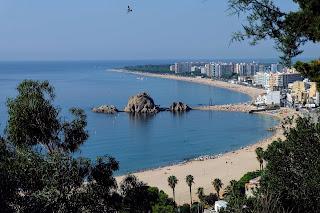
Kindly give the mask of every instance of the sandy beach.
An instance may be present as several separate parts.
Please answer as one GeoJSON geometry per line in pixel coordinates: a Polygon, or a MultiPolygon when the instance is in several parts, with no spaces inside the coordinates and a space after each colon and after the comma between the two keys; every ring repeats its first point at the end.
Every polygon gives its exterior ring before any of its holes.
{"type": "MultiPolygon", "coordinates": [[[[256,158],[255,151],[256,147],[261,147],[266,148],[273,141],[283,137],[283,132],[280,126],[282,120],[288,116],[291,116],[297,114],[293,109],[281,108],[281,109],[273,111],[258,113],[262,116],[272,116],[280,121],[279,125],[275,127],[274,134],[270,137],[256,143],[256,144],[234,151],[218,155],[213,159],[209,158],[199,159],[171,166],[134,173],[140,180],[151,186],[155,186],[165,191],[170,196],[172,196],[172,189],[168,186],[167,179],[170,175],[175,175],[179,181],[176,187],[176,201],[178,204],[189,203],[190,201],[188,188],[185,181],[185,177],[190,174],[194,176],[194,180],[195,182],[192,188],[192,195],[194,200],[197,200],[196,192],[198,187],[203,187],[206,194],[215,192],[211,183],[214,178],[221,178],[225,188],[229,183],[233,179],[237,180],[249,171],[254,171],[259,169],[259,164],[256,158]]],[[[220,81],[214,81],[210,79],[183,77],[171,75],[166,75],[146,73],[135,73],[134,74],[152,77],[157,77],[191,82],[220,87],[247,94],[253,98],[264,92],[264,90],[220,81]]],[[[236,110],[238,107],[231,107],[229,105],[218,108],[205,107],[201,110],[211,110],[238,111],[246,112],[251,107],[246,104],[240,104],[242,110],[236,110]]],[[[122,181],[123,176],[117,177],[118,182],[122,181]]]]}
{"type": "Polygon", "coordinates": [[[152,77],[163,78],[168,79],[177,80],[195,83],[218,87],[238,92],[243,93],[248,95],[252,98],[254,98],[261,94],[265,92],[263,89],[256,88],[252,87],[249,87],[237,84],[232,84],[227,82],[209,79],[207,78],[202,78],[186,77],[168,74],[158,74],[142,72],[134,72],[126,70],[120,69],[114,69],[111,71],[119,72],[123,72],[137,75],[141,76],[152,77]]]}

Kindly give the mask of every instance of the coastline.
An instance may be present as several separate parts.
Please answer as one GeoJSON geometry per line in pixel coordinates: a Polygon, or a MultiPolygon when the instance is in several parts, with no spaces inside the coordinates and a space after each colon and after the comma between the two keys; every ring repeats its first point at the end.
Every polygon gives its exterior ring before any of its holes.
{"type": "Polygon", "coordinates": [[[200,84],[212,86],[226,89],[245,94],[249,96],[253,99],[262,93],[266,92],[262,89],[251,87],[249,87],[237,84],[230,84],[232,83],[216,80],[214,80],[206,78],[195,78],[191,77],[179,76],[171,74],[159,74],[142,72],[125,70],[126,69],[110,69],[111,71],[116,72],[127,73],[136,75],[140,76],[151,77],[168,79],[175,80],[183,81],[200,84]]]}
{"type": "MultiPolygon", "coordinates": [[[[284,109],[277,110],[267,115],[266,113],[256,113],[265,116],[272,116],[280,121],[278,125],[274,127],[275,131],[270,137],[261,140],[256,143],[237,150],[210,156],[204,156],[177,164],[138,172],[132,173],[134,175],[140,180],[151,186],[155,186],[164,191],[171,197],[172,195],[172,190],[168,185],[167,178],[172,175],[176,176],[179,181],[176,187],[176,201],[179,205],[190,202],[189,190],[185,182],[185,177],[190,174],[194,176],[195,183],[192,187],[192,196],[194,201],[198,200],[196,193],[198,187],[203,187],[205,194],[215,193],[214,189],[211,183],[214,178],[218,178],[221,179],[224,185],[222,191],[228,185],[231,180],[238,180],[245,174],[250,171],[255,171],[259,169],[259,164],[256,158],[255,149],[260,146],[264,149],[275,140],[284,139],[283,132],[281,126],[281,121],[288,116],[294,115],[296,114],[295,110],[282,108],[284,109]]],[[[125,176],[119,176],[116,178],[119,184],[124,177],[125,176]]]]}
{"type": "MultiPolygon", "coordinates": [[[[284,138],[281,123],[283,119],[289,116],[297,114],[293,109],[282,108],[281,109],[267,112],[262,112],[256,113],[265,116],[271,116],[279,121],[279,124],[273,128],[275,130],[271,136],[263,139],[254,144],[242,148],[237,150],[219,154],[202,156],[176,164],[148,170],[135,172],[133,174],[137,176],[142,181],[151,186],[155,186],[164,191],[170,196],[172,196],[172,189],[168,186],[167,179],[170,175],[175,175],[179,181],[176,188],[176,202],[179,204],[188,203],[190,198],[188,188],[185,182],[185,177],[190,174],[194,176],[195,182],[192,188],[192,196],[194,200],[197,200],[196,192],[198,187],[203,187],[206,194],[214,193],[214,189],[211,183],[214,178],[220,178],[224,184],[223,188],[227,186],[232,179],[239,180],[246,172],[258,170],[260,165],[256,159],[255,149],[258,147],[267,148],[267,146],[275,140],[284,138]]],[[[112,71],[134,74],[141,76],[162,78],[176,80],[184,81],[223,88],[243,93],[249,95],[252,99],[264,92],[264,90],[215,80],[200,78],[185,77],[163,74],[158,74],[139,72],[135,72],[124,70],[114,70],[112,71]]],[[[236,104],[198,107],[197,110],[208,110],[231,111],[247,112],[251,109],[248,103],[243,104],[236,104]]],[[[115,177],[120,183],[124,176],[115,177]]]]}

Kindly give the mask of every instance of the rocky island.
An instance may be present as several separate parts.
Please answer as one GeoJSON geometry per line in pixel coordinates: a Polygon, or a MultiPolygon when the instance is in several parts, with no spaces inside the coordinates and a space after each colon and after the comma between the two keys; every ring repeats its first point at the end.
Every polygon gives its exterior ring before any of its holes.
{"type": "Polygon", "coordinates": [[[169,109],[169,111],[174,112],[186,112],[191,110],[192,108],[191,109],[188,105],[181,102],[173,102],[169,109]]]}
{"type": "Polygon", "coordinates": [[[112,105],[101,105],[103,106],[97,107],[92,109],[93,112],[98,113],[113,114],[117,113],[118,112],[120,111],[114,106],[112,105]]]}
{"type": "Polygon", "coordinates": [[[159,106],[155,105],[154,100],[145,92],[143,92],[129,98],[127,106],[124,109],[125,112],[133,113],[137,113],[154,114],[158,113],[160,110],[159,106]]]}
{"type": "MultiPolygon", "coordinates": [[[[146,92],[142,92],[130,97],[128,101],[127,105],[122,112],[141,114],[156,114],[161,111],[169,111],[174,113],[177,112],[187,112],[193,109],[186,104],[182,102],[173,102],[170,107],[162,108],[155,104],[154,100],[146,92]]],[[[92,109],[92,111],[96,113],[113,114],[120,112],[114,105],[103,105],[99,107],[97,107],[92,109]]]]}

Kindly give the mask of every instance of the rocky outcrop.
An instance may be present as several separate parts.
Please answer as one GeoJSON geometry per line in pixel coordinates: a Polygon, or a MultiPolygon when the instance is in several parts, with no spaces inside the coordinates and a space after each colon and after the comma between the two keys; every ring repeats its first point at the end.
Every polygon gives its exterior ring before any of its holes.
{"type": "Polygon", "coordinates": [[[135,113],[139,113],[154,114],[159,112],[160,110],[158,106],[156,106],[153,100],[147,93],[143,92],[129,98],[128,103],[124,110],[126,112],[135,113]]]}
{"type": "Polygon", "coordinates": [[[169,109],[172,112],[186,112],[192,109],[188,106],[188,105],[181,102],[173,102],[169,109]]]}
{"type": "Polygon", "coordinates": [[[114,106],[112,105],[102,105],[102,106],[95,108],[92,109],[93,112],[98,113],[113,114],[117,113],[118,112],[120,111],[114,106]]]}

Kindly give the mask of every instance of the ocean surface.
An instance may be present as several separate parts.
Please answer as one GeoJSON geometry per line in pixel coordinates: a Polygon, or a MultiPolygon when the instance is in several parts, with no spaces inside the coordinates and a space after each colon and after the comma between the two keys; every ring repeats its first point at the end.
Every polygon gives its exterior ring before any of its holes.
{"type": "Polygon", "coordinates": [[[123,110],[129,97],[143,91],[149,93],[156,103],[162,106],[168,106],[174,101],[182,101],[191,106],[207,105],[211,102],[215,104],[222,104],[244,102],[251,100],[249,96],[220,88],[180,81],[146,77],[141,78],[135,75],[110,71],[111,68],[119,68],[127,65],[168,63],[169,61],[82,61],[77,62],[0,62],[0,128],[2,133],[7,121],[6,99],[16,95],[16,86],[24,79],[49,80],[56,90],[56,100],[55,104],[61,108],[61,114],[65,119],[69,118],[68,109],[72,107],[80,107],[86,111],[88,118],[88,129],[90,138],[75,155],[87,157],[94,160],[98,156],[109,155],[115,157],[120,163],[120,174],[177,163],[192,158],[202,155],[223,153],[232,150],[251,144],[271,134],[267,129],[277,124],[277,121],[267,116],[232,112],[221,112],[193,111],[180,115],[173,114],[168,112],[162,112],[152,117],[135,117],[123,112],[116,115],[95,114],[91,112],[92,107],[104,104],[112,104],[123,110]]]}

